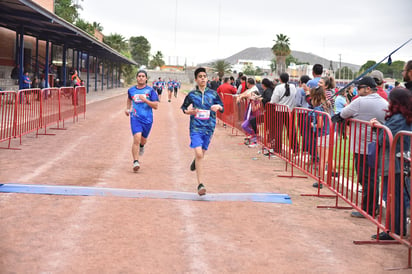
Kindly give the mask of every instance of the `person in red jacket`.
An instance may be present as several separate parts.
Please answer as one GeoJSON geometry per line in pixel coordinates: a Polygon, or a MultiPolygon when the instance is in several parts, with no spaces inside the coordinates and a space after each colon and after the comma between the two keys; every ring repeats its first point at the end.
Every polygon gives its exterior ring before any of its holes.
{"type": "Polygon", "coordinates": [[[218,94],[236,94],[237,91],[235,87],[231,85],[229,81],[229,77],[224,77],[224,81],[222,85],[220,85],[217,89],[218,94]]]}

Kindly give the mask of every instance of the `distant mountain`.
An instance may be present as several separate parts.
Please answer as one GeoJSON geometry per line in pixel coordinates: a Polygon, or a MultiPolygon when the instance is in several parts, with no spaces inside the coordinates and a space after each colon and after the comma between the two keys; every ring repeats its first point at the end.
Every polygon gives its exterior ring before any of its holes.
{"type": "MultiPolygon", "coordinates": [[[[224,59],[227,63],[236,64],[239,59],[254,60],[260,60],[271,61],[275,57],[270,47],[262,48],[250,47],[231,56],[224,59]]],[[[297,59],[301,62],[307,62],[311,65],[318,63],[323,65],[325,69],[330,67],[330,60],[321,57],[313,54],[299,51],[293,51],[292,49],[291,55],[297,59]]],[[[341,62],[342,67],[347,66],[353,71],[358,71],[360,67],[359,65],[341,62]]],[[[332,65],[334,70],[339,69],[339,62],[335,61],[332,61],[332,65]]]]}

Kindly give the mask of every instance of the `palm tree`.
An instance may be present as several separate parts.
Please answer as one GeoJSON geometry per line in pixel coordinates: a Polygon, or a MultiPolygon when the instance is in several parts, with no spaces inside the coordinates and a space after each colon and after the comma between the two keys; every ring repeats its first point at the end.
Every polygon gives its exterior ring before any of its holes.
{"type": "Polygon", "coordinates": [[[165,65],[165,63],[163,59],[163,55],[160,51],[156,51],[158,52],[153,56],[152,60],[150,60],[149,64],[151,68],[161,67],[161,66],[165,65]]]}
{"type": "Polygon", "coordinates": [[[281,34],[277,34],[276,36],[276,40],[272,40],[276,42],[273,46],[272,49],[273,52],[276,57],[277,71],[278,75],[282,74],[281,73],[286,71],[286,58],[291,52],[289,40],[289,38],[285,35],[281,34]]]}
{"type": "Polygon", "coordinates": [[[104,43],[108,45],[112,48],[119,52],[120,52],[124,51],[128,49],[128,42],[122,35],[115,33],[116,34],[111,34],[108,36],[104,36],[103,41],[104,43]]]}
{"type": "Polygon", "coordinates": [[[217,60],[211,64],[211,66],[214,72],[216,72],[221,80],[226,73],[231,73],[232,65],[224,60],[217,60]]]}

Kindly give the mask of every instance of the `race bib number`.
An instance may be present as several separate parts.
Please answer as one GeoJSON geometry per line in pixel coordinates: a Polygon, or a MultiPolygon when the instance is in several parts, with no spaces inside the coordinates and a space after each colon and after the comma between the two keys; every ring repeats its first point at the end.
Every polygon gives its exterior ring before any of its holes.
{"type": "Polygon", "coordinates": [[[199,110],[196,115],[195,118],[197,119],[206,120],[210,118],[210,110],[199,110]]]}
{"type": "MultiPolygon", "coordinates": [[[[140,94],[137,94],[133,96],[133,101],[136,103],[143,103],[143,102],[139,97],[140,94]]],[[[148,98],[148,94],[145,94],[146,98],[148,98]]]]}

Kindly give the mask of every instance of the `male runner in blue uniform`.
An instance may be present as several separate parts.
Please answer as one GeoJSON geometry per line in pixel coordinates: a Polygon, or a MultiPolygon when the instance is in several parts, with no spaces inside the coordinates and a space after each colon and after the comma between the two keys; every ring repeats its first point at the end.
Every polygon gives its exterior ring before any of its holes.
{"type": "Polygon", "coordinates": [[[147,73],[143,70],[139,70],[136,75],[137,81],[137,85],[129,88],[128,93],[127,106],[125,112],[126,115],[130,117],[131,130],[133,135],[132,154],[134,162],[133,163],[133,168],[134,172],[138,171],[140,167],[139,160],[139,156],[142,156],[144,152],[144,145],[146,144],[153,122],[153,114],[152,109],[157,109],[159,100],[157,92],[151,87],[147,85],[147,73]]]}
{"type": "Polygon", "coordinates": [[[203,184],[201,183],[202,167],[204,155],[208,148],[216,125],[216,112],[218,111],[223,112],[224,110],[222,102],[216,91],[207,88],[207,76],[205,68],[200,67],[196,69],[194,74],[197,85],[196,89],[189,92],[185,98],[181,108],[185,114],[190,115],[190,136],[191,142],[190,147],[194,149],[195,158],[190,167],[191,171],[196,170],[198,186],[197,190],[199,195],[206,195],[206,190],[203,184]]]}

